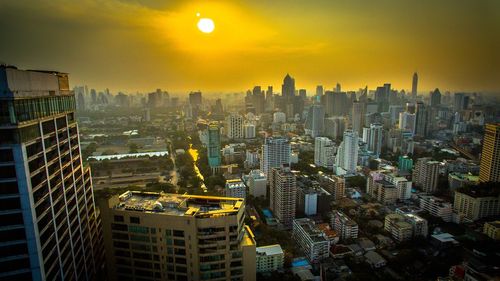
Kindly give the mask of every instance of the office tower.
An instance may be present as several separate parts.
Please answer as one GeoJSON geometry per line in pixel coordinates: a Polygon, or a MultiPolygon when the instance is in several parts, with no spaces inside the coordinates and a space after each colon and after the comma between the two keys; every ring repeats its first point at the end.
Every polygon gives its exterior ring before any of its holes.
{"type": "Polygon", "coordinates": [[[390,119],[390,123],[391,127],[395,125],[399,120],[400,113],[404,111],[404,110],[403,106],[399,105],[392,105],[389,107],[390,119]]]}
{"type": "Polygon", "coordinates": [[[338,210],[332,211],[332,212],[330,225],[332,229],[336,231],[340,237],[341,240],[352,239],[356,239],[358,236],[358,232],[359,228],[357,223],[346,215],[346,214],[338,210]]]}
{"type": "Polygon", "coordinates": [[[417,96],[418,79],[418,74],[415,72],[413,75],[412,83],[412,87],[411,96],[412,100],[416,100],[417,96]]]}
{"type": "Polygon", "coordinates": [[[335,171],[337,175],[350,174],[355,174],[356,172],[357,163],[359,147],[358,143],[359,141],[357,132],[353,132],[352,130],[346,130],[344,133],[343,140],[339,147],[336,158],[336,164],[335,171]]]}
{"type": "Polygon", "coordinates": [[[266,197],[267,197],[267,179],[265,174],[260,170],[251,170],[247,178],[247,179],[246,183],[249,189],[249,192],[252,196],[257,197],[261,196],[266,197]]]}
{"type": "Polygon", "coordinates": [[[199,91],[195,91],[197,92],[193,92],[189,93],[189,103],[190,103],[192,107],[200,107],[202,104],[202,93],[199,91]]]}
{"type": "Polygon", "coordinates": [[[430,127],[430,122],[431,122],[430,118],[431,114],[430,109],[422,102],[418,102],[416,105],[416,109],[415,130],[415,135],[422,137],[426,137],[429,135],[430,127]]]}
{"type": "Polygon", "coordinates": [[[264,173],[268,179],[272,168],[280,168],[284,164],[290,165],[291,147],[289,141],[285,138],[275,138],[271,137],[264,140],[264,144],[262,146],[262,153],[260,166],[260,170],[264,172],[264,173]]]}
{"type": "Polygon", "coordinates": [[[293,117],[295,113],[294,110],[295,88],[295,80],[288,74],[287,74],[284,79],[282,86],[282,103],[281,109],[285,112],[287,117],[289,118],[293,117]]]}
{"type": "Polygon", "coordinates": [[[305,100],[307,96],[307,93],[306,89],[299,89],[298,91],[298,95],[301,99],[305,100]]]}
{"type": "Polygon", "coordinates": [[[495,124],[486,124],[481,157],[480,167],[479,178],[481,182],[500,182],[500,122],[495,124]]]}
{"type": "Polygon", "coordinates": [[[416,163],[413,170],[413,181],[417,186],[421,187],[423,191],[430,193],[435,192],[437,187],[439,174],[439,168],[440,162],[436,161],[433,161],[429,158],[419,158],[416,163]]]}
{"type": "Polygon", "coordinates": [[[379,113],[382,112],[387,112],[389,107],[389,97],[391,89],[391,84],[387,83],[383,85],[385,86],[377,87],[377,88],[375,92],[375,101],[377,104],[377,110],[379,113]]]}
{"type": "Polygon", "coordinates": [[[347,119],[342,116],[332,116],[334,117],[330,117],[326,118],[324,124],[325,124],[324,128],[324,135],[329,137],[333,139],[340,139],[342,136],[346,128],[346,120],[347,119]]]}
{"type": "Polygon", "coordinates": [[[335,92],[338,93],[342,92],[341,91],[341,87],[340,83],[337,83],[335,88],[335,92]]]}
{"type": "Polygon", "coordinates": [[[273,95],[273,88],[272,86],[268,86],[268,88],[266,92],[265,101],[265,111],[268,112],[272,112],[275,107],[275,103],[273,95]]]}
{"type": "Polygon", "coordinates": [[[271,272],[275,272],[275,271],[283,269],[284,265],[285,256],[283,250],[279,244],[274,244],[276,245],[262,246],[256,248],[256,267],[258,273],[271,272]]]}
{"type": "Polygon", "coordinates": [[[417,115],[407,112],[401,112],[399,116],[399,129],[411,131],[412,134],[415,134],[416,116],[417,115]]]}
{"type": "Polygon", "coordinates": [[[324,232],[320,230],[313,220],[306,218],[299,219],[295,219],[293,222],[293,227],[292,236],[295,242],[299,247],[304,254],[307,259],[312,263],[317,263],[320,261],[329,257],[330,249],[330,241],[327,237],[324,232]]]}
{"type": "Polygon", "coordinates": [[[246,198],[246,186],[242,180],[238,178],[239,179],[230,179],[226,180],[224,191],[224,195],[227,197],[242,198],[246,198]]]}
{"type": "Polygon", "coordinates": [[[270,208],[275,216],[281,224],[288,228],[292,228],[292,223],[295,218],[296,208],[296,197],[297,189],[296,176],[291,172],[289,165],[285,164],[278,168],[271,168],[269,179],[270,181],[270,208]]]}
{"type": "Polygon", "coordinates": [[[352,113],[351,120],[352,130],[360,134],[362,133],[362,129],[364,124],[365,110],[365,103],[359,102],[354,102],[352,108],[352,113]]]}
{"type": "Polygon", "coordinates": [[[314,138],[322,135],[324,131],[324,121],[325,115],[324,110],[322,106],[318,104],[313,104],[309,109],[307,117],[305,124],[305,134],[310,136],[314,138]]]}
{"type": "Polygon", "coordinates": [[[243,198],[237,198],[172,194],[151,192],[127,192],[99,202],[102,218],[108,270],[108,280],[224,280],[256,280],[256,274],[256,245],[250,228],[243,223],[245,215],[245,206],[243,198]]]}
{"type": "Polygon", "coordinates": [[[210,123],[208,127],[208,140],[207,151],[208,163],[211,168],[214,169],[220,166],[221,164],[221,149],[220,130],[219,125],[215,123],[210,123]]]}
{"type": "Polygon", "coordinates": [[[315,102],[320,102],[321,100],[322,95],[323,97],[324,90],[322,85],[318,85],[316,88],[316,93],[315,102]]]}
{"type": "Polygon", "coordinates": [[[76,109],[79,111],[85,111],[85,97],[84,97],[86,86],[82,86],[78,87],[74,87],[74,91],[76,98],[76,109]]]}
{"type": "Polygon", "coordinates": [[[368,142],[368,149],[374,153],[377,157],[379,157],[381,153],[383,136],[383,128],[381,124],[375,123],[377,124],[371,124],[370,126],[368,142]]]}
{"type": "Polygon", "coordinates": [[[220,115],[224,114],[224,110],[222,102],[223,101],[219,98],[218,100],[217,98],[214,106],[213,109],[213,114],[220,115]]]}
{"type": "Polygon", "coordinates": [[[264,112],[265,106],[265,96],[263,91],[262,91],[260,86],[256,86],[253,88],[252,95],[252,103],[255,108],[256,114],[261,114],[264,112]]]}
{"type": "Polygon", "coordinates": [[[243,139],[244,137],[243,124],[244,120],[243,116],[240,115],[235,113],[231,113],[226,119],[226,121],[227,131],[226,131],[228,139],[243,139]]]}
{"type": "Polygon", "coordinates": [[[441,105],[441,94],[439,90],[439,89],[436,88],[432,93],[431,91],[430,98],[430,106],[432,107],[436,107],[441,105]]]}
{"type": "Polygon", "coordinates": [[[325,113],[329,116],[343,116],[348,112],[347,101],[347,96],[345,92],[338,92],[326,91],[325,96],[326,104],[325,109],[325,113]]]}
{"type": "Polygon", "coordinates": [[[464,110],[468,108],[469,98],[465,93],[455,93],[454,96],[454,109],[455,111],[459,111],[464,110]]]}
{"type": "Polygon", "coordinates": [[[317,137],[315,139],[314,162],[316,166],[332,169],[334,162],[334,156],[336,152],[336,147],[333,141],[326,137],[317,137]]]}
{"type": "Polygon", "coordinates": [[[69,89],[68,74],[50,71],[20,70],[14,67],[0,66],[0,139],[0,226],[0,280],[95,280],[102,269],[103,253],[99,230],[100,219],[96,213],[89,168],[83,167],[81,158],[77,123],[75,117],[75,96],[69,89]]]}
{"type": "Polygon", "coordinates": [[[96,105],[97,103],[97,93],[95,89],[91,89],[90,93],[91,97],[91,103],[92,105],[96,105]]]}

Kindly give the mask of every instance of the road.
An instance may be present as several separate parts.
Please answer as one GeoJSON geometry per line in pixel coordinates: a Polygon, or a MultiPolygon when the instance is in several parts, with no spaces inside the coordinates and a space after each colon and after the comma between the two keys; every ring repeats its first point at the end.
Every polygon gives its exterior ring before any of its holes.
{"type": "Polygon", "coordinates": [[[178,182],[179,180],[179,176],[178,169],[176,165],[175,152],[172,147],[172,141],[171,143],[170,139],[167,139],[168,144],[168,148],[171,159],[173,163],[173,168],[170,172],[170,178],[169,182],[176,187],[176,194],[179,190],[178,182]]]}

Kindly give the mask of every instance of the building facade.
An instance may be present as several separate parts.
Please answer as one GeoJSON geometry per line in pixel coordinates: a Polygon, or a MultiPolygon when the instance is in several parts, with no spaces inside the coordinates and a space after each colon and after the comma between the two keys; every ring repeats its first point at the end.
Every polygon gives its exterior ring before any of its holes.
{"type": "Polygon", "coordinates": [[[289,166],[284,166],[280,168],[272,168],[270,176],[270,207],[278,221],[286,227],[291,228],[292,226],[293,219],[295,219],[296,207],[296,202],[297,184],[295,175],[290,170],[289,166]]]}
{"type": "Polygon", "coordinates": [[[481,156],[481,160],[479,177],[481,182],[500,182],[500,122],[495,124],[487,124],[485,127],[485,133],[483,143],[483,148],[481,156]]]}

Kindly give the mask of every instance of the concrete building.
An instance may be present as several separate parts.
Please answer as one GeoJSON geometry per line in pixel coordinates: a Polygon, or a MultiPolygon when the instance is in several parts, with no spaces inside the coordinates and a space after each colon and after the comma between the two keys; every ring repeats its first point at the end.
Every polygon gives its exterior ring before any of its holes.
{"type": "Polygon", "coordinates": [[[364,256],[366,260],[366,261],[372,268],[377,269],[375,268],[380,268],[386,265],[387,263],[387,261],[375,251],[368,251],[364,256]]]}
{"type": "Polygon", "coordinates": [[[383,128],[381,124],[375,123],[377,124],[371,124],[369,130],[369,135],[367,141],[368,146],[368,150],[372,151],[378,159],[379,155],[380,156],[382,148],[383,134],[383,128]]]}
{"type": "Polygon", "coordinates": [[[75,95],[69,88],[68,74],[51,71],[22,70],[9,66],[0,66],[0,204],[1,208],[0,217],[0,280],[94,280],[100,278],[99,274],[103,268],[103,252],[100,228],[100,219],[95,207],[90,170],[82,165],[78,127],[75,116],[75,95]]]}
{"type": "Polygon", "coordinates": [[[256,248],[256,270],[258,273],[273,272],[283,269],[284,265],[284,259],[285,259],[283,250],[279,244],[274,244],[276,245],[262,246],[256,248]]]}
{"type": "Polygon", "coordinates": [[[495,124],[487,124],[485,127],[485,133],[483,143],[483,148],[481,156],[480,171],[479,176],[481,182],[500,182],[500,122],[495,124]]]}
{"type": "Polygon", "coordinates": [[[417,115],[407,112],[401,112],[399,116],[399,129],[406,130],[410,130],[413,135],[415,134],[416,116],[417,115]]]}
{"type": "Polygon", "coordinates": [[[286,114],[283,112],[275,112],[273,115],[273,123],[286,123],[286,114]]]}
{"type": "Polygon", "coordinates": [[[219,125],[215,123],[211,123],[208,127],[208,138],[207,153],[209,166],[213,169],[215,169],[221,165],[221,149],[220,130],[219,125]]]}
{"type": "Polygon", "coordinates": [[[297,210],[302,212],[306,215],[308,216],[312,216],[317,214],[318,200],[318,190],[317,190],[313,188],[297,188],[297,210]]]}
{"type": "Polygon", "coordinates": [[[290,161],[291,149],[289,141],[285,138],[266,138],[262,147],[262,155],[260,161],[260,169],[268,178],[272,168],[280,168],[284,164],[290,165],[290,161]]]}
{"type": "Polygon", "coordinates": [[[344,132],[346,128],[346,121],[345,117],[341,116],[332,116],[334,117],[329,117],[325,119],[325,124],[324,135],[333,139],[340,139],[343,135],[344,132]]]}
{"type": "Polygon", "coordinates": [[[261,196],[266,197],[267,197],[267,179],[264,173],[260,170],[251,170],[248,176],[246,183],[249,189],[249,192],[252,196],[257,197],[261,196]]]}
{"type": "Polygon", "coordinates": [[[463,188],[455,191],[453,210],[466,220],[472,221],[491,216],[496,216],[500,215],[500,192],[496,189],[486,189],[486,187],[479,188],[463,188]]]}
{"type": "Polygon", "coordinates": [[[284,165],[280,168],[272,168],[269,179],[270,181],[270,208],[280,223],[289,228],[292,227],[292,223],[295,218],[296,208],[296,202],[297,184],[295,175],[290,170],[289,166],[284,165]]]}
{"type": "Polygon", "coordinates": [[[438,217],[442,219],[446,222],[450,222],[452,219],[452,212],[453,212],[451,203],[439,198],[433,196],[427,195],[419,195],[420,204],[420,208],[428,212],[433,216],[438,217]]]}
{"type": "Polygon", "coordinates": [[[314,164],[319,167],[323,167],[328,169],[332,169],[333,167],[336,150],[335,142],[326,137],[315,137],[314,164]]]}
{"type": "Polygon", "coordinates": [[[341,211],[337,210],[333,210],[331,217],[331,221],[330,224],[333,230],[335,230],[339,235],[341,240],[350,239],[355,239],[358,237],[358,233],[359,229],[358,225],[355,221],[351,219],[341,211]]]}
{"type": "Polygon", "coordinates": [[[414,183],[421,188],[424,192],[431,193],[435,192],[437,187],[439,174],[440,162],[436,161],[433,161],[429,158],[420,158],[415,165],[413,171],[413,176],[412,178],[414,183]]]}
{"type": "Polygon", "coordinates": [[[397,242],[401,242],[406,241],[411,239],[413,235],[413,229],[411,224],[405,221],[403,215],[397,214],[390,214],[385,217],[384,229],[391,234],[392,238],[396,240],[397,242]]]}
{"type": "Polygon", "coordinates": [[[100,202],[107,262],[108,280],[143,279],[168,280],[256,280],[256,246],[254,237],[249,227],[243,224],[245,213],[244,199],[238,198],[185,195],[148,192],[128,192],[100,202]]]}
{"type": "Polygon", "coordinates": [[[245,123],[243,127],[244,133],[244,138],[247,139],[251,139],[256,137],[256,128],[255,124],[249,123],[245,123]]]}
{"type": "Polygon", "coordinates": [[[365,108],[365,103],[359,102],[354,102],[352,107],[351,124],[353,131],[357,132],[359,136],[360,135],[362,134],[362,128],[364,124],[365,108]]]}
{"type": "Polygon", "coordinates": [[[341,199],[345,197],[345,178],[340,176],[331,175],[322,175],[320,178],[319,182],[321,187],[322,187],[333,196],[333,200],[337,200],[341,199]]]}
{"type": "Polygon", "coordinates": [[[415,214],[404,214],[403,216],[405,221],[411,225],[412,227],[413,233],[413,237],[421,236],[422,237],[427,237],[428,235],[428,224],[427,220],[415,214]]]}
{"type": "Polygon", "coordinates": [[[313,221],[307,218],[293,220],[293,231],[292,236],[297,245],[301,248],[306,258],[312,263],[317,263],[324,259],[329,258],[330,243],[329,239],[326,237],[325,233],[318,228],[313,221]]]}
{"type": "Polygon", "coordinates": [[[399,200],[401,201],[410,199],[411,195],[411,191],[412,183],[403,177],[397,177],[392,174],[388,174],[382,171],[372,171],[369,175],[367,180],[366,193],[376,199],[380,202],[384,204],[390,203],[394,203],[399,200]]]}
{"type": "Polygon", "coordinates": [[[495,240],[500,240],[500,221],[494,221],[490,222],[486,222],[483,227],[483,233],[489,237],[495,240]]]}
{"type": "Polygon", "coordinates": [[[240,179],[228,179],[230,180],[226,180],[224,192],[226,197],[245,198],[246,198],[246,186],[242,180],[240,179]]]}
{"type": "Polygon", "coordinates": [[[339,147],[336,159],[335,167],[335,171],[337,175],[351,174],[355,174],[356,172],[359,148],[358,141],[358,133],[351,130],[345,130],[343,140],[339,147]]]}
{"type": "Polygon", "coordinates": [[[324,123],[325,113],[322,105],[318,104],[313,104],[309,109],[307,117],[305,124],[305,134],[310,136],[314,138],[323,135],[324,131],[324,123]]]}
{"type": "Polygon", "coordinates": [[[244,119],[241,115],[233,113],[229,115],[226,119],[226,124],[227,130],[226,128],[227,137],[230,139],[242,139],[244,138],[244,134],[243,125],[244,119]]]}

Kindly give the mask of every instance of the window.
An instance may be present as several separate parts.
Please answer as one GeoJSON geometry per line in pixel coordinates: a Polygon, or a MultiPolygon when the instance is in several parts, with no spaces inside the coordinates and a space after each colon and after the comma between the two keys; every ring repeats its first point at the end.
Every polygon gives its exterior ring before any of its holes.
{"type": "Polygon", "coordinates": [[[115,215],[114,217],[114,221],[117,222],[124,222],[124,217],[119,215],[115,215]]]}
{"type": "Polygon", "coordinates": [[[178,237],[184,237],[184,231],[180,230],[174,230],[173,232],[173,236],[178,237]]]}
{"type": "Polygon", "coordinates": [[[140,218],[138,217],[130,217],[130,223],[139,224],[140,224],[140,218]]]}

